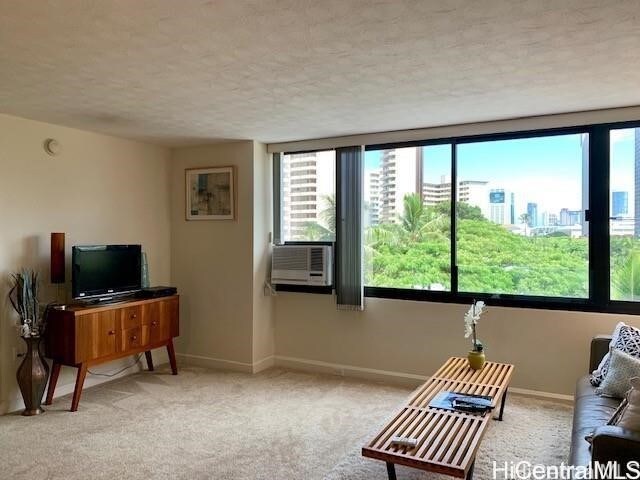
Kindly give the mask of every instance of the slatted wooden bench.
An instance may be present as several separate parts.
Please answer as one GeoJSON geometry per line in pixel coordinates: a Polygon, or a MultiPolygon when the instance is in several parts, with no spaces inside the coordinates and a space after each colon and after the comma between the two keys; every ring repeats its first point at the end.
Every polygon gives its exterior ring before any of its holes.
{"type": "Polygon", "coordinates": [[[362,449],[363,456],[386,462],[389,480],[396,480],[395,463],[419,469],[471,480],[477,451],[481,440],[493,415],[479,415],[429,407],[430,402],[440,391],[451,391],[491,396],[494,408],[500,404],[498,420],[502,420],[508,388],[514,369],[513,365],[493,362],[487,362],[482,370],[476,371],[470,368],[466,359],[462,358],[452,357],[425,383],[421,386],[409,397],[408,401],[375,438],[362,449]],[[391,439],[395,436],[414,438],[418,440],[417,446],[413,448],[391,445],[391,439]]]}

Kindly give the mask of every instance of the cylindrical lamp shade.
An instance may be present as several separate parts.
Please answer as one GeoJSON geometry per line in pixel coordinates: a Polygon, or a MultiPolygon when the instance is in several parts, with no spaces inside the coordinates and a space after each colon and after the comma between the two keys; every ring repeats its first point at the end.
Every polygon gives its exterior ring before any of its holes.
{"type": "Polygon", "coordinates": [[[65,233],[51,233],[51,257],[50,261],[51,283],[56,284],[65,283],[65,233]]]}

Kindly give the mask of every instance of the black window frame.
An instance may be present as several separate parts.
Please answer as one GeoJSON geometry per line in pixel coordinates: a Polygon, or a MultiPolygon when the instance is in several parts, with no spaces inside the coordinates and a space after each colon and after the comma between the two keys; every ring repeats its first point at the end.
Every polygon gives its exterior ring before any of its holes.
{"type": "MultiPolygon", "coordinates": [[[[640,315],[640,302],[610,300],[610,136],[613,129],[640,128],[640,120],[636,120],[536,129],[506,131],[497,133],[463,135],[404,142],[385,143],[365,145],[365,151],[411,147],[421,147],[446,144],[452,146],[451,187],[451,291],[442,291],[364,286],[365,297],[458,304],[468,304],[474,300],[483,300],[489,305],[507,307],[626,314],[640,315]],[[589,223],[588,281],[589,293],[587,298],[580,298],[458,292],[458,271],[456,263],[456,246],[457,154],[457,145],[472,143],[567,135],[588,133],[589,139],[589,204],[585,216],[589,223]]],[[[314,293],[328,293],[327,291],[319,292],[309,287],[297,286],[293,289],[279,287],[278,290],[314,293]]],[[[285,242],[285,244],[327,244],[327,242],[285,242]]],[[[308,153],[310,151],[295,151],[282,154],[308,153]]],[[[313,151],[325,151],[331,149],[318,149],[313,151]]]]}

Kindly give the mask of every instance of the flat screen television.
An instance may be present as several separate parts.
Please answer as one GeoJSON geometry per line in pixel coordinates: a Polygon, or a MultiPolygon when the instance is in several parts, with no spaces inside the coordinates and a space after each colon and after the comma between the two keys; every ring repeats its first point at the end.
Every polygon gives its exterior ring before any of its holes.
{"type": "Polygon", "coordinates": [[[72,294],[75,299],[93,298],[97,299],[135,292],[141,290],[141,245],[92,245],[88,246],[73,246],[72,251],[72,294]]]}

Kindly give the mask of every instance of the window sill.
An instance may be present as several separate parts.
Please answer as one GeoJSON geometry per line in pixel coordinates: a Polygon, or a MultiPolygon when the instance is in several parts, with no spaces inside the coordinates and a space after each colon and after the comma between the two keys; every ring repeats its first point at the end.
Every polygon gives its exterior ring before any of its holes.
{"type": "Polygon", "coordinates": [[[598,305],[586,299],[579,299],[544,297],[471,293],[462,293],[454,294],[450,292],[417,290],[380,287],[365,287],[364,291],[365,297],[444,303],[451,303],[465,305],[469,305],[475,300],[483,300],[488,306],[498,306],[514,308],[522,308],[548,310],[558,310],[605,313],[640,315],[640,302],[626,302],[620,301],[610,302],[605,305],[598,305]]]}
{"type": "Polygon", "coordinates": [[[331,295],[333,292],[333,286],[320,286],[298,285],[286,285],[280,284],[275,286],[276,292],[290,292],[305,293],[318,294],[331,295]]]}

